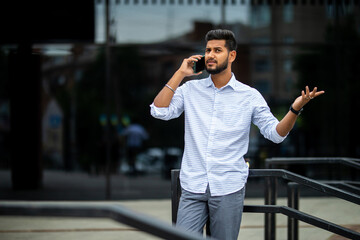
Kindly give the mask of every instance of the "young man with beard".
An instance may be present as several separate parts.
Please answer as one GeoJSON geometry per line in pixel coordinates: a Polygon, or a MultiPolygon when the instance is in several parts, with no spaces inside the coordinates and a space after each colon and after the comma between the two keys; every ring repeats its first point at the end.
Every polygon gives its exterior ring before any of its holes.
{"type": "Polygon", "coordinates": [[[180,174],[180,179],[182,190],[178,211],[177,226],[189,231],[201,233],[208,218],[210,219],[210,228],[211,236],[217,239],[237,239],[240,227],[246,183],[248,175],[248,167],[244,160],[244,156],[248,149],[251,122],[257,125],[264,137],[276,143],[282,142],[293,127],[297,117],[304,105],[314,98],[324,93],[315,88],[310,92],[308,86],[292,104],[288,113],[280,122],[274,117],[262,95],[255,89],[239,82],[231,71],[231,66],[236,57],[236,41],[232,31],[219,29],[208,32],[206,36],[205,67],[210,76],[205,79],[188,81],[179,87],[183,79],[188,76],[200,75],[193,72],[193,64],[200,59],[202,55],[195,55],[183,60],[180,67],[156,97],[151,105],[151,114],[156,118],[167,120],[178,117],[185,111],[185,145],[180,174]]]}

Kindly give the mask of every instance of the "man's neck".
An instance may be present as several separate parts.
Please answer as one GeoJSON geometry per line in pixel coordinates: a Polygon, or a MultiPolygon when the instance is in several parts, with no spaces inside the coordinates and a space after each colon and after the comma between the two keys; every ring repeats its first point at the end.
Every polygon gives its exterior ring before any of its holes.
{"type": "Polygon", "coordinates": [[[227,84],[230,80],[232,76],[232,74],[231,69],[226,69],[220,73],[213,75],[211,75],[211,78],[216,88],[220,89],[221,88],[227,84]]]}

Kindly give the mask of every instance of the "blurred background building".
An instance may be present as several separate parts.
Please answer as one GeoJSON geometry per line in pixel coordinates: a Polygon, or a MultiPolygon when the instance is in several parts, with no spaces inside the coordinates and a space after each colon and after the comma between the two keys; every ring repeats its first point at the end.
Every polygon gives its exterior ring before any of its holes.
{"type": "Polygon", "coordinates": [[[21,8],[12,3],[8,3],[0,20],[3,31],[0,43],[0,168],[4,171],[11,171],[11,184],[14,189],[40,188],[43,184],[43,170],[86,173],[93,175],[122,175],[127,173],[126,145],[121,133],[134,119],[145,128],[149,136],[136,163],[143,174],[158,176],[168,180],[170,169],[179,167],[183,145],[183,118],[165,122],[154,119],[149,115],[149,106],[156,95],[180,65],[182,59],[193,54],[203,54],[205,46],[204,36],[210,29],[227,28],[234,32],[239,43],[237,59],[233,66],[233,70],[238,80],[259,90],[267,100],[274,115],[280,119],[285,115],[294,99],[306,85],[327,91],[325,95],[306,106],[294,129],[284,143],[276,145],[264,139],[254,126],[251,131],[249,151],[246,157],[250,158],[252,167],[263,168],[265,157],[337,156],[360,158],[359,130],[357,126],[356,111],[360,106],[358,95],[360,74],[360,1],[294,0],[275,1],[233,0],[97,0],[87,4],[63,1],[55,7],[41,0],[39,5],[29,2],[25,8],[21,8]]]}

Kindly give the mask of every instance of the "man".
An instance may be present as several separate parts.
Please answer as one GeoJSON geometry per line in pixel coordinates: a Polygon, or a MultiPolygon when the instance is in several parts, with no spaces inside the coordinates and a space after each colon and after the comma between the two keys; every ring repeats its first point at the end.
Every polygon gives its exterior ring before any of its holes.
{"type": "Polygon", "coordinates": [[[177,226],[190,231],[201,233],[208,218],[210,219],[210,228],[211,236],[217,239],[237,239],[240,227],[246,183],[248,175],[248,167],[243,157],[248,149],[251,122],[258,126],[264,137],[276,143],[282,142],[293,127],[297,117],[304,105],[314,98],[324,93],[316,88],[312,91],[307,87],[293,103],[288,113],[280,122],[273,116],[265,100],[257,90],[239,82],[231,72],[231,66],[236,57],[236,41],[234,35],[230,30],[211,30],[206,34],[205,67],[210,76],[205,79],[189,81],[178,87],[185,77],[202,74],[193,72],[193,64],[200,59],[202,55],[195,55],[183,60],[180,67],[156,97],[150,107],[152,116],[160,119],[167,120],[178,117],[185,111],[185,145],[180,174],[180,179],[182,190],[178,213],[177,226]]]}
{"type": "Polygon", "coordinates": [[[149,138],[148,134],[144,127],[136,122],[130,124],[122,133],[121,135],[126,137],[126,146],[129,169],[129,174],[132,176],[136,176],[139,172],[137,168],[136,167],[136,159],[143,149],[143,142],[149,138]]]}

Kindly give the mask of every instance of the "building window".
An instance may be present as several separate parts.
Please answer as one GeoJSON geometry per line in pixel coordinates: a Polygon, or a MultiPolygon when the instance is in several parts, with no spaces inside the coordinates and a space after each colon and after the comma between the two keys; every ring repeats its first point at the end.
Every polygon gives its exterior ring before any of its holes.
{"type": "Polygon", "coordinates": [[[267,44],[271,43],[271,41],[269,37],[257,37],[252,39],[252,43],[259,44],[267,44]]]}
{"type": "Polygon", "coordinates": [[[270,94],[271,89],[270,82],[269,80],[265,79],[258,79],[257,81],[256,79],[254,86],[262,95],[266,95],[270,94]]]}
{"type": "Polygon", "coordinates": [[[255,71],[259,73],[270,72],[271,70],[271,63],[269,59],[257,59],[259,60],[255,60],[255,64],[254,65],[255,67],[255,71]]]}
{"type": "Polygon", "coordinates": [[[289,76],[285,78],[285,81],[286,91],[291,92],[293,88],[294,83],[293,82],[293,78],[290,76],[289,76]]]}
{"type": "Polygon", "coordinates": [[[254,50],[254,54],[256,55],[265,56],[269,56],[271,53],[271,49],[269,48],[257,48],[255,49],[254,50]]]}
{"type": "Polygon", "coordinates": [[[267,27],[270,25],[271,21],[271,11],[269,6],[267,5],[255,5],[257,6],[252,6],[251,11],[251,26],[254,28],[258,28],[267,27]]]}
{"type": "Polygon", "coordinates": [[[290,36],[287,36],[283,38],[283,43],[288,44],[293,44],[295,40],[294,39],[294,38],[290,36]]]}
{"type": "Polygon", "coordinates": [[[283,7],[283,20],[285,23],[289,23],[293,22],[294,16],[293,5],[291,4],[285,4],[283,7]]]}
{"type": "Polygon", "coordinates": [[[286,72],[291,72],[292,70],[292,60],[290,59],[285,59],[283,62],[283,71],[286,72]]]}

